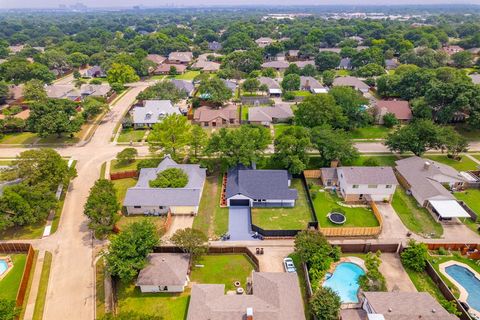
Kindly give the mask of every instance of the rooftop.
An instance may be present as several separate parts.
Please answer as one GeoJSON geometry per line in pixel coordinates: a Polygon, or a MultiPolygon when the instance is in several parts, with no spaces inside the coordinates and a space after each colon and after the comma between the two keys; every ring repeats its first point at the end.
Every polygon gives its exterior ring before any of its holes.
{"type": "Polygon", "coordinates": [[[138,106],[133,108],[131,112],[132,113],[133,123],[147,123],[151,124],[156,123],[160,120],[166,116],[173,114],[181,114],[178,108],[173,106],[170,100],[145,100],[143,106],[138,106]]]}
{"type": "Polygon", "coordinates": [[[189,254],[175,253],[150,253],[147,258],[147,266],[140,271],[136,283],[137,286],[146,285],[161,286],[159,285],[174,286],[183,286],[185,283],[188,271],[190,258],[189,254]]]}
{"type": "Polygon", "coordinates": [[[366,83],[359,79],[355,77],[351,76],[347,76],[343,77],[338,77],[334,79],[333,86],[349,86],[354,87],[359,90],[365,89],[369,89],[369,87],[366,83]]]}
{"type": "Polygon", "coordinates": [[[412,112],[409,105],[409,102],[404,100],[377,100],[376,105],[377,109],[382,111],[382,113],[393,113],[397,119],[402,120],[412,120],[412,112]]]}
{"type": "Polygon", "coordinates": [[[293,113],[289,105],[285,104],[279,104],[281,105],[276,105],[272,107],[252,107],[248,108],[248,117],[249,121],[260,122],[271,122],[275,119],[287,119],[293,117],[293,113]]]}
{"type": "Polygon", "coordinates": [[[364,167],[360,166],[358,167],[337,167],[337,175],[339,176],[343,175],[345,182],[349,184],[374,184],[397,185],[398,182],[392,168],[390,167],[364,167]]]}
{"type": "Polygon", "coordinates": [[[220,109],[212,108],[207,106],[203,106],[195,109],[194,114],[194,120],[198,122],[208,122],[213,120],[219,118],[229,121],[231,119],[238,119],[239,117],[238,113],[237,106],[233,105],[229,105],[220,109]]]}

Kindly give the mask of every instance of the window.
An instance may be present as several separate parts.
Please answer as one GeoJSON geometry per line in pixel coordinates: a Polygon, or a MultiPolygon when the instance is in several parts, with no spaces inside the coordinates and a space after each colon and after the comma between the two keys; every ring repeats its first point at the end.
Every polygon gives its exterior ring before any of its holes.
{"type": "Polygon", "coordinates": [[[392,188],[392,185],[386,185],[387,190],[388,189],[392,188]]]}
{"type": "Polygon", "coordinates": [[[234,124],[235,120],[233,119],[228,120],[230,121],[230,124],[234,124]]]}
{"type": "Polygon", "coordinates": [[[368,185],[368,188],[377,188],[377,185],[368,185]]]}
{"type": "Polygon", "coordinates": [[[207,127],[209,127],[209,123],[208,122],[204,122],[204,126],[207,127]]]}
{"type": "Polygon", "coordinates": [[[164,209],[164,206],[159,206],[159,209],[162,209],[160,210],[164,209]]]}
{"type": "Polygon", "coordinates": [[[359,185],[352,185],[353,190],[354,189],[358,189],[359,187],[359,185]]]}
{"type": "Polygon", "coordinates": [[[134,208],[138,209],[142,207],[140,206],[134,206],[134,208]]]}

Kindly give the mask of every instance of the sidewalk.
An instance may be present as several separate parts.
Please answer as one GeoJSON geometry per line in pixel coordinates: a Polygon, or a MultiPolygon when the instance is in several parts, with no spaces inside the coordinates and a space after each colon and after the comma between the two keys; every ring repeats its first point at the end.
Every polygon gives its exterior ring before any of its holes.
{"type": "Polygon", "coordinates": [[[33,319],[34,310],[37,297],[42,272],[43,268],[43,264],[45,256],[45,251],[39,251],[35,268],[31,287],[27,302],[26,309],[23,320],[29,320],[33,319]]]}

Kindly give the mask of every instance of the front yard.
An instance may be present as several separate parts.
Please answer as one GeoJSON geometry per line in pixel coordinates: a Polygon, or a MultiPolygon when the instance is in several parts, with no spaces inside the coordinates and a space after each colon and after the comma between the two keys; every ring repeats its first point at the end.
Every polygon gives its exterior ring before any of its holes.
{"type": "Polygon", "coordinates": [[[192,71],[186,71],[185,73],[173,76],[168,76],[166,77],[170,79],[187,80],[192,80],[201,73],[199,72],[201,71],[196,71],[190,70],[192,71]]]}
{"type": "Polygon", "coordinates": [[[351,139],[384,139],[386,138],[388,134],[392,129],[379,125],[373,125],[375,126],[371,126],[359,128],[349,132],[349,135],[351,139]]]}
{"type": "MultiPolygon", "coordinates": [[[[480,215],[480,189],[469,189],[463,192],[458,192],[454,193],[455,197],[459,200],[463,201],[478,215],[480,215]]],[[[465,219],[464,223],[471,229],[477,233],[480,226],[477,218],[477,222],[475,222],[470,219],[465,219]]]]}
{"type": "Polygon", "coordinates": [[[124,143],[137,142],[141,142],[145,134],[146,130],[142,129],[136,129],[138,130],[130,129],[122,129],[119,136],[117,140],[117,142],[124,143]]]}
{"type": "Polygon", "coordinates": [[[110,164],[110,172],[112,173],[126,171],[137,170],[137,165],[141,160],[142,159],[137,159],[129,163],[120,163],[116,160],[112,160],[110,164]]]}
{"type": "Polygon", "coordinates": [[[122,204],[126,194],[128,188],[135,186],[137,182],[137,179],[131,178],[123,178],[125,179],[112,180],[117,192],[117,199],[120,204],[122,204]]]}
{"type": "Polygon", "coordinates": [[[443,233],[443,228],[441,224],[435,221],[431,214],[424,207],[420,207],[413,196],[407,195],[405,190],[402,186],[398,186],[393,198],[392,205],[395,210],[404,224],[410,231],[428,238],[439,238],[443,233]]]}
{"type": "Polygon", "coordinates": [[[165,233],[164,226],[164,225],[166,221],[166,216],[151,216],[137,215],[133,215],[127,216],[121,215],[120,219],[118,220],[116,224],[115,224],[118,229],[123,230],[130,224],[135,222],[139,222],[145,220],[147,220],[154,224],[158,233],[160,237],[165,233]]]}
{"type": "Polygon", "coordinates": [[[465,155],[462,156],[460,161],[459,161],[449,158],[445,155],[426,155],[425,157],[434,161],[448,165],[454,168],[459,171],[463,171],[474,170],[479,165],[465,155]]]}
{"type": "Polygon", "coordinates": [[[274,138],[278,138],[282,132],[283,132],[289,128],[295,126],[288,124],[280,123],[278,124],[274,124],[274,138]]]}
{"type": "Polygon", "coordinates": [[[307,228],[308,222],[312,221],[312,214],[309,206],[305,189],[300,179],[292,179],[291,188],[297,189],[298,193],[298,197],[293,208],[252,208],[252,223],[265,230],[302,230],[307,228]]]}
{"type": "Polygon", "coordinates": [[[311,194],[317,194],[311,198],[314,198],[313,202],[319,224],[322,227],[374,227],[379,226],[379,222],[376,218],[371,209],[366,207],[346,207],[339,204],[343,202],[341,198],[336,194],[333,193],[329,190],[325,190],[321,185],[313,184],[310,190],[311,194]],[[327,214],[338,209],[346,216],[346,221],[343,225],[334,224],[328,219],[327,214]]]}
{"type": "Polygon", "coordinates": [[[38,136],[34,133],[28,132],[22,132],[20,133],[13,133],[5,134],[0,140],[0,144],[31,144],[37,141],[38,140],[38,136]]]}
{"type": "Polygon", "coordinates": [[[26,262],[27,254],[8,254],[13,262],[13,268],[6,274],[4,278],[0,280],[0,299],[12,300],[15,301],[20,284],[23,274],[26,262]]]}

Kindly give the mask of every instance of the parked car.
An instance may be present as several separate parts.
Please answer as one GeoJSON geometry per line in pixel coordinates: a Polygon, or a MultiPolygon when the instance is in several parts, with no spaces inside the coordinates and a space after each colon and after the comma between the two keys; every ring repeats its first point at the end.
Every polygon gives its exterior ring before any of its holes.
{"type": "Polygon", "coordinates": [[[289,273],[295,273],[296,271],[296,269],[292,259],[290,258],[284,258],[283,260],[285,271],[289,273]]]}

